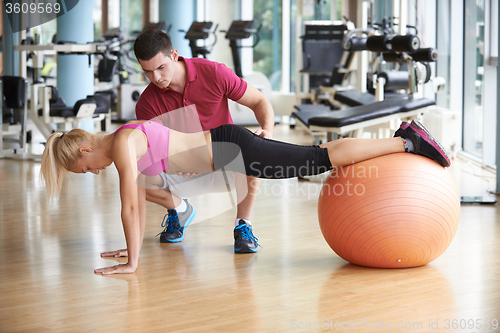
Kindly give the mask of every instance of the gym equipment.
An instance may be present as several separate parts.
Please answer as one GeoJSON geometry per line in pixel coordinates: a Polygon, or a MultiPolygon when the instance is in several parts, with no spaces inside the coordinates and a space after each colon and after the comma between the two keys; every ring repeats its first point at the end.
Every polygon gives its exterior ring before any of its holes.
{"type": "Polygon", "coordinates": [[[322,188],[318,204],[319,224],[326,241],[337,255],[354,264],[363,266],[385,268],[404,268],[425,265],[440,256],[448,247],[452,241],[457,230],[460,216],[460,206],[458,190],[449,171],[428,158],[408,153],[399,153],[387,155],[333,170],[322,188]]]}
{"type": "MultiPolygon", "coordinates": [[[[355,90],[348,83],[352,72],[351,68],[356,51],[366,50],[366,37],[359,37],[352,30],[348,30],[347,26],[353,26],[352,22],[343,23],[339,21],[318,21],[305,21],[303,25],[304,33],[301,37],[301,53],[297,52],[297,59],[302,58],[302,69],[297,73],[295,81],[297,101],[300,105],[307,103],[328,105],[333,109],[341,108],[345,102],[336,99],[336,93],[345,91],[349,93],[355,90]]],[[[347,101],[354,100],[349,106],[355,106],[376,101],[374,96],[369,94],[362,95],[358,92],[357,96],[351,95],[347,101]],[[359,103],[355,97],[361,97],[364,101],[359,103]]],[[[362,36],[365,32],[361,31],[362,36]]]]}
{"type": "Polygon", "coordinates": [[[398,52],[407,52],[412,53],[417,51],[420,47],[420,41],[418,37],[414,35],[401,35],[391,36],[387,34],[376,36],[371,36],[367,38],[366,43],[366,47],[369,51],[376,52],[387,52],[391,51],[398,52]]]}
{"type": "MultiPolygon", "coordinates": [[[[255,28],[256,22],[253,20],[246,21],[238,20],[232,22],[229,28],[226,32],[225,38],[229,40],[233,58],[235,74],[243,78],[246,82],[257,89],[269,100],[271,97],[272,87],[268,78],[262,73],[253,71],[243,74],[240,53],[241,49],[245,47],[252,48],[258,44],[259,40],[259,32],[262,25],[255,28]],[[245,46],[241,44],[242,39],[253,37],[254,35],[256,38],[255,42],[250,46],[245,46]]],[[[234,123],[240,125],[259,125],[252,110],[229,99],[229,107],[231,114],[234,123]]]]}
{"type": "MultiPolygon", "coordinates": [[[[108,88],[98,92],[110,95],[112,109],[114,112],[113,120],[120,122],[125,122],[135,119],[135,105],[139,98],[143,90],[147,87],[147,83],[141,83],[141,81],[147,81],[143,73],[131,64],[138,63],[134,55],[131,55],[135,38],[127,39],[123,34],[121,28],[112,28],[105,32],[101,40],[107,47],[98,65],[97,76],[100,82],[109,82],[113,83],[114,79],[118,77],[118,81],[108,88]],[[140,78],[133,77],[138,74],[140,78]]],[[[162,21],[155,23],[146,23],[141,31],[132,32],[137,35],[142,32],[151,29],[156,29],[161,30],[168,34],[172,26],[162,21]]]]}
{"type": "Polygon", "coordinates": [[[329,21],[306,21],[304,24],[304,35],[301,36],[302,42],[302,57],[303,69],[299,72],[307,75],[307,80],[305,80],[303,91],[307,91],[311,89],[317,89],[321,85],[334,85],[332,81],[336,80],[335,76],[339,74],[335,70],[336,68],[338,72],[338,65],[344,52],[341,44],[347,27],[345,24],[336,24],[329,21]]]}
{"type": "MultiPolygon", "coordinates": [[[[413,58],[428,61],[437,59],[437,51],[433,49],[420,49],[420,41],[416,35],[403,35],[399,36],[379,35],[366,37],[359,37],[350,32],[345,35],[342,44],[349,54],[359,50],[366,50],[370,49],[383,55],[389,55],[386,60],[406,64],[407,71],[400,71],[394,70],[381,72],[377,74],[374,94],[360,92],[355,89],[335,90],[333,99],[354,107],[337,111],[332,111],[317,104],[312,106],[305,104],[295,106],[298,111],[291,114],[298,120],[297,124],[304,127],[314,136],[322,135],[326,131],[329,140],[335,139],[339,135],[361,136],[361,130],[368,127],[379,130],[392,121],[403,118],[409,120],[422,114],[426,111],[428,106],[435,104],[433,100],[413,98],[419,86],[430,81],[430,67],[427,63],[422,64],[413,58]],[[404,89],[408,94],[403,94],[396,92],[404,89]]],[[[378,64],[379,60],[375,60],[373,64],[378,64]]],[[[318,140],[315,136],[314,140],[318,140]]]]}
{"type": "Polygon", "coordinates": [[[202,56],[203,58],[207,58],[207,55],[211,52],[217,41],[217,37],[215,33],[218,27],[218,24],[215,25],[211,22],[202,22],[196,21],[191,24],[189,29],[186,33],[184,38],[189,40],[189,44],[192,52],[192,57],[197,57],[202,56]],[[212,35],[214,40],[209,44],[205,44],[207,39],[212,35]],[[205,45],[199,45],[198,41],[203,41],[205,45]]]}
{"type": "Polygon", "coordinates": [[[100,129],[109,130],[111,125],[110,112],[110,101],[108,96],[99,94],[91,95],[79,100],[72,106],[68,106],[63,99],[58,96],[58,91],[56,87],[41,83],[31,85],[31,98],[30,117],[42,134],[46,139],[57,129],[67,132],[74,128],[79,127],[81,121],[93,121],[96,125],[100,123],[100,129]],[[102,124],[102,120],[106,120],[106,124],[102,124]]]}
{"type": "Polygon", "coordinates": [[[136,119],[135,110],[135,106],[145,88],[148,86],[146,84],[121,83],[117,88],[118,101],[117,108],[117,122],[125,122],[136,119]]]}
{"type": "Polygon", "coordinates": [[[337,109],[341,107],[341,103],[334,99],[333,97],[337,91],[347,89],[344,85],[348,78],[351,72],[350,67],[354,57],[354,52],[346,52],[342,44],[347,28],[346,24],[335,21],[315,21],[304,21],[304,33],[301,37],[301,45],[302,53],[297,53],[297,57],[302,59],[302,69],[297,73],[295,81],[297,103],[301,106],[308,103],[317,104],[324,104],[329,106],[333,109],[337,109]]]}
{"type": "MultiPolygon", "coordinates": [[[[97,124],[105,119],[105,127],[109,129],[111,125],[111,113],[109,107],[105,112],[102,108],[98,108],[104,112],[97,115],[95,112],[98,102],[94,99],[86,97],[76,102],[75,105],[68,106],[62,101],[57,98],[57,91],[51,86],[45,83],[35,80],[30,86],[30,97],[31,101],[29,109],[29,115],[30,119],[46,140],[52,134],[55,129],[60,129],[64,131],[68,131],[81,121],[92,120],[97,124]],[[58,128],[55,124],[59,124],[58,128]]],[[[102,54],[106,52],[107,46],[102,42],[95,42],[86,44],[64,43],[47,45],[27,44],[15,45],[14,50],[25,56],[29,52],[33,60],[33,70],[37,73],[43,66],[44,51],[52,51],[58,54],[84,54],[89,56],[89,67],[91,63],[91,56],[95,54],[102,54]]],[[[22,77],[26,77],[26,72],[27,64],[24,56],[20,56],[20,62],[19,67],[22,77]]]]}
{"type": "Polygon", "coordinates": [[[390,98],[382,101],[360,106],[332,112],[329,111],[312,115],[309,117],[298,112],[294,115],[302,121],[307,121],[311,130],[316,131],[327,131],[329,134],[329,140],[333,140],[332,134],[336,134],[340,137],[350,133],[354,136],[360,136],[355,132],[371,126],[375,126],[387,123],[392,120],[401,119],[409,120],[415,118],[426,111],[426,107],[434,105],[436,101],[425,98],[418,99],[406,98],[390,98]]]}
{"type": "Polygon", "coordinates": [[[460,197],[460,201],[461,205],[474,204],[496,204],[497,202],[496,198],[493,196],[483,196],[479,195],[481,196],[462,196],[460,197]]]}
{"type": "Polygon", "coordinates": [[[241,63],[241,57],[240,52],[241,48],[246,47],[241,45],[241,40],[249,38],[255,36],[256,40],[250,48],[254,48],[260,41],[259,32],[262,26],[260,24],[258,28],[255,28],[255,21],[251,20],[247,21],[238,20],[232,22],[229,29],[226,32],[225,38],[229,40],[234,64],[234,68],[236,75],[243,78],[242,68],[241,63]]]}
{"type": "Polygon", "coordinates": [[[13,76],[1,76],[2,94],[2,111],[0,121],[0,155],[4,155],[4,142],[19,144],[11,151],[15,154],[20,153],[25,153],[26,145],[28,141],[27,120],[28,109],[27,106],[28,103],[27,98],[28,83],[24,78],[13,76]],[[17,131],[10,131],[10,125],[15,125],[20,124],[20,129],[17,131]],[[6,128],[4,129],[3,123],[6,123],[6,128]]]}
{"type": "MultiPolygon", "coordinates": [[[[133,53],[133,44],[135,41],[135,37],[131,38],[126,38],[120,27],[107,30],[99,41],[106,47],[105,52],[102,53],[102,58],[99,62],[98,69],[98,77],[100,82],[111,82],[116,73],[120,79],[120,83],[127,83],[131,81],[130,74],[138,74],[143,75],[142,71],[140,71],[131,64],[138,64],[133,53]]],[[[168,34],[171,28],[171,26],[162,21],[155,23],[146,23],[141,31],[133,31],[134,35],[150,29],[154,29],[161,30],[168,34]]]]}
{"type": "MultiPolygon", "coordinates": [[[[376,101],[384,100],[384,92],[402,89],[407,89],[410,96],[418,92],[419,86],[432,80],[431,77],[431,69],[428,63],[437,61],[437,50],[430,48],[420,48],[420,41],[417,35],[398,35],[392,36],[388,34],[380,35],[375,35],[364,38],[360,38],[347,34],[343,42],[343,46],[351,52],[355,51],[368,50],[376,54],[372,67],[376,67],[381,59],[388,63],[393,63],[402,68],[406,67],[406,72],[401,70],[394,70],[377,73],[373,85],[376,88],[370,90],[375,93],[376,101]]],[[[340,92],[339,96],[334,97],[342,97],[340,92]]]]}
{"type": "MultiPolygon", "coordinates": [[[[380,78],[375,75],[367,75],[369,81],[376,76],[377,92],[368,87],[369,92],[362,92],[358,89],[354,89],[347,84],[352,71],[351,66],[356,52],[367,50],[379,51],[404,52],[413,52],[420,48],[420,41],[416,35],[394,36],[388,34],[380,35],[369,35],[383,31],[388,31],[387,23],[385,19],[382,24],[376,24],[378,30],[366,31],[357,29],[353,30],[347,30],[347,24],[329,21],[308,21],[303,24],[305,32],[302,37],[302,56],[304,68],[300,72],[303,78],[302,85],[297,81],[297,96],[300,104],[297,109],[302,110],[305,99],[313,104],[328,104],[333,110],[346,106],[359,106],[383,100],[385,95],[389,97],[402,97],[396,90],[408,88],[409,79],[407,71],[396,71],[382,72],[380,78]]],[[[370,69],[374,71],[379,62],[380,56],[376,56],[370,69]]]]}
{"type": "Polygon", "coordinates": [[[160,22],[149,22],[145,24],[144,25],[142,31],[135,31],[135,32],[137,35],[144,31],[152,29],[160,30],[164,31],[168,35],[172,27],[172,24],[167,24],[167,23],[163,21],[158,21],[160,22]]]}

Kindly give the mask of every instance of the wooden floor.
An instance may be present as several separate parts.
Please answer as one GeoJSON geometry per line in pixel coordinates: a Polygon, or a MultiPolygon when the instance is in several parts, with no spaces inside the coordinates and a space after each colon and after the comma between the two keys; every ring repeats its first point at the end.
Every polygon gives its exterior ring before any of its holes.
{"type": "MultiPolygon", "coordinates": [[[[161,229],[160,224],[165,212],[157,206],[148,203],[147,229],[139,267],[135,274],[104,277],[93,273],[93,269],[125,261],[99,258],[99,252],[125,247],[120,217],[120,205],[116,170],[109,168],[100,175],[75,175],[66,183],[60,201],[50,206],[39,178],[40,163],[36,162],[1,159],[0,168],[0,332],[247,332],[336,331],[379,332],[389,330],[395,332],[495,332],[492,328],[479,330],[477,325],[491,325],[500,320],[500,215],[498,206],[462,206],[459,230],[450,247],[441,257],[426,266],[410,269],[373,269],[354,266],[339,258],[324,241],[317,222],[317,200],[320,184],[295,180],[263,181],[253,214],[254,232],[262,246],[258,254],[233,254],[233,233],[235,210],[224,211],[213,196],[200,196],[191,201],[200,212],[195,223],[187,229],[185,241],[179,244],[161,244],[155,236],[161,229]],[[207,220],[201,216],[214,216],[207,220]]],[[[451,169],[462,191],[475,191],[482,187],[494,189],[495,176],[465,161],[457,160],[451,169]]],[[[310,136],[299,131],[291,131],[286,127],[277,127],[276,138],[298,143],[310,143],[310,136]]]]}

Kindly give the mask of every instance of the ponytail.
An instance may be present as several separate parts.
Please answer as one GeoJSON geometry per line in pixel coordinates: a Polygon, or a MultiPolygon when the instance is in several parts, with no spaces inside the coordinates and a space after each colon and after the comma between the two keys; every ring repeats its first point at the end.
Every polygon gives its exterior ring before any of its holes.
{"type": "Polygon", "coordinates": [[[83,143],[92,139],[93,134],[80,129],[72,129],[69,133],[65,134],[58,132],[52,134],[48,139],[42,156],[41,171],[40,175],[45,184],[48,195],[51,200],[59,195],[65,175],[68,174],[71,167],[82,155],[79,148],[83,143]]]}

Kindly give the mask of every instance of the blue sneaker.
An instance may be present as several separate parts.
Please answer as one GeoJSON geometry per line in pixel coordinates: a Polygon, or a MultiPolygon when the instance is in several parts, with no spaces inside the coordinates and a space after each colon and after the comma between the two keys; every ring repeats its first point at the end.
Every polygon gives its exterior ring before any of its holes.
{"type": "Polygon", "coordinates": [[[257,238],[253,235],[252,231],[252,227],[246,224],[244,220],[240,219],[239,224],[234,230],[234,236],[235,240],[234,245],[234,249],[235,253],[253,253],[257,252],[260,245],[257,238]]]}
{"type": "Polygon", "coordinates": [[[184,199],[187,205],[186,211],[178,214],[176,209],[168,210],[168,214],[165,215],[161,225],[165,229],[156,236],[160,235],[160,242],[165,243],[172,243],[181,242],[184,238],[184,231],[187,226],[193,221],[196,215],[196,211],[192,205],[188,203],[187,199],[184,199]]]}

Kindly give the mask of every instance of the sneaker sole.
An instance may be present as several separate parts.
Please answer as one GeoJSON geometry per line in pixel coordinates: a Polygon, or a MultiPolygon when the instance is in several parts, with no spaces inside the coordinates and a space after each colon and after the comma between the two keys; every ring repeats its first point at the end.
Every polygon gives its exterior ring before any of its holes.
{"type": "Polygon", "coordinates": [[[197,213],[196,209],[193,207],[192,206],[193,210],[191,214],[185,224],[182,228],[183,234],[182,232],[182,237],[181,237],[174,239],[169,239],[163,241],[160,237],[160,242],[165,243],[175,243],[183,241],[185,237],[185,230],[188,225],[193,221],[197,213]]]}
{"type": "Polygon", "coordinates": [[[258,248],[252,249],[247,249],[246,251],[242,251],[242,249],[236,249],[235,247],[235,253],[242,253],[240,254],[249,253],[254,253],[258,252],[258,248]]]}
{"type": "Polygon", "coordinates": [[[447,164],[447,166],[450,166],[450,161],[448,156],[443,146],[436,140],[433,137],[427,129],[417,120],[413,120],[410,126],[413,130],[417,133],[429,144],[436,149],[445,160],[447,164]]]}

